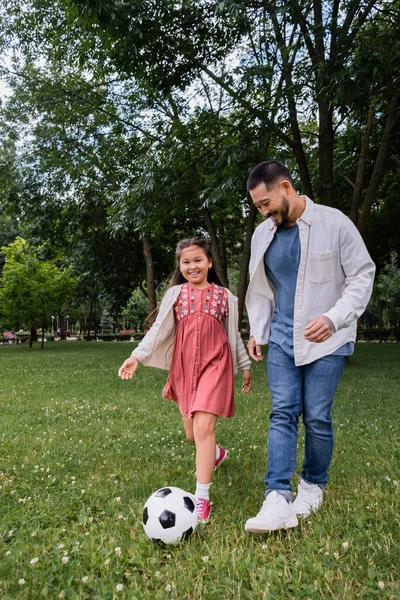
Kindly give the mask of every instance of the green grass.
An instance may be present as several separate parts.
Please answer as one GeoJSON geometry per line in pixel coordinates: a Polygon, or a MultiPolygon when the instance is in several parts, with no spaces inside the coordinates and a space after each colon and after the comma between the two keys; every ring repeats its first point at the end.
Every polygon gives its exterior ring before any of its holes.
{"type": "MultiPolygon", "coordinates": [[[[66,598],[71,599],[185,599],[198,600],[306,598],[316,599],[399,598],[399,459],[400,344],[360,344],[345,371],[336,398],[334,410],[336,444],[329,485],[321,511],[295,529],[268,535],[249,536],[244,533],[244,520],[258,512],[262,502],[270,395],[266,387],[264,365],[254,365],[254,390],[250,396],[241,395],[237,380],[236,417],[218,422],[218,440],[231,450],[229,459],[216,474],[212,488],[213,509],[211,521],[185,544],[163,548],[149,542],[140,524],[143,504],[152,491],[167,484],[194,491],[194,448],[186,442],[178,411],[173,403],[160,398],[166,372],[141,367],[132,382],[119,381],[116,370],[133,348],[129,343],[56,343],[48,343],[44,351],[24,345],[0,347],[0,597],[6,599],[66,598]]],[[[300,448],[304,438],[301,428],[300,448]]]]}

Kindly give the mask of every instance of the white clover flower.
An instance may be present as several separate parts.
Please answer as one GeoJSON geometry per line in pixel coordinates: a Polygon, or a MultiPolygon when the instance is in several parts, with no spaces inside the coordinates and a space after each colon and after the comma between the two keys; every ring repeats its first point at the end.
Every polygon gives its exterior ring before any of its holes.
{"type": "Polygon", "coordinates": [[[349,547],[349,542],[345,541],[347,542],[343,542],[342,545],[343,548],[346,549],[349,547]]]}
{"type": "Polygon", "coordinates": [[[63,556],[62,559],[62,564],[67,564],[69,561],[69,556],[63,556]]]}
{"type": "Polygon", "coordinates": [[[8,533],[8,537],[12,537],[12,536],[14,532],[14,530],[9,530],[8,533]]]}
{"type": "Polygon", "coordinates": [[[391,478],[387,476],[385,479],[388,483],[389,482],[391,481],[391,478]]]}
{"type": "Polygon", "coordinates": [[[118,519],[122,520],[123,518],[124,520],[124,515],[122,514],[118,514],[118,519]]]}
{"type": "Polygon", "coordinates": [[[106,559],[105,560],[105,565],[108,565],[110,563],[110,559],[108,558],[106,559]]]}
{"type": "Polygon", "coordinates": [[[64,548],[64,544],[62,543],[61,542],[58,546],[58,549],[63,549],[64,548]]]}
{"type": "Polygon", "coordinates": [[[81,489],[81,494],[85,494],[86,492],[86,490],[85,489],[81,489]]]}
{"type": "Polygon", "coordinates": [[[23,585],[25,584],[25,580],[22,578],[20,579],[19,579],[18,583],[19,585],[23,585]]]}
{"type": "Polygon", "coordinates": [[[6,551],[5,555],[7,556],[11,555],[11,551],[9,550],[7,551],[6,551]]]}
{"type": "Polygon", "coordinates": [[[64,590],[62,590],[58,596],[58,598],[62,599],[63,597],[64,599],[64,590]]]}
{"type": "Polygon", "coordinates": [[[171,584],[167,584],[165,587],[165,589],[168,593],[169,592],[173,589],[172,588],[171,584]]]}
{"type": "Polygon", "coordinates": [[[115,549],[115,553],[117,556],[121,556],[121,549],[120,547],[116,547],[115,549]]]}
{"type": "Polygon", "coordinates": [[[122,591],[124,586],[123,585],[122,583],[118,583],[120,584],[116,584],[116,591],[122,591]]]}
{"type": "Polygon", "coordinates": [[[205,562],[209,561],[209,556],[205,555],[207,556],[203,556],[202,558],[203,562],[205,562]]]}
{"type": "Polygon", "coordinates": [[[115,500],[116,502],[120,502],[121,501],[121,497],[116,497],[115,500]]]}
{"type": "Polygon", "coordinates": [[[267,544],[263,544],[262,547],[263,550],[268,549],[268,545],[267,544]]]}
{"type": "Polygon", "coordinates": [[[85,584],[85,582],[86,584],[88,580],[88,576],[85,576],[81,578],[81,582],[85,584]]]}
{"type": "Polygon", "coordinates": [[[339,553],[338,552],[334,552],[334,556],[336,559],[339,558],[339,553]]]}
{"type": "Polygon", "coordinates": [[[383,581],[379,581],[378,583],[378,587],[381,589],[384,589],[385,587],[385,583],[383,581]]]}
{"type": "Polygon", "coordinates": [[[39,558],[37,557],[33,557],[35,558],[31,559],[30,563],[31,565],[35,565],[39,560],[39,558]]]}
{"type": "Polygon", "coordinates": [[[36,531],[32,531],[31,536],[31,537],[35,537],[37,534],[37,532],[36,531]]]}

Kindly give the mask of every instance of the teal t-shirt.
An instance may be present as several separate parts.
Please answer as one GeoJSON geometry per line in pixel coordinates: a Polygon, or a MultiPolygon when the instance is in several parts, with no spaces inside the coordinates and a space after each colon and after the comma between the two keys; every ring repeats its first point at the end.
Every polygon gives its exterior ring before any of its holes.
{"type": "MultiPolygon", "coordinates": [[[[298,271],[301,251],[298,225],[284,227],[277,231],[264,256],[264,265],[266,274],[275,289],[276,305],[274,316],[271,325],[270,341],[280,346],[289,356],[294,357],[293,338],[294,306],[298,271]]],[[[351,355],[354,350],[354,342],[348,342],[332,354],[337,355],[351,355]]]]}

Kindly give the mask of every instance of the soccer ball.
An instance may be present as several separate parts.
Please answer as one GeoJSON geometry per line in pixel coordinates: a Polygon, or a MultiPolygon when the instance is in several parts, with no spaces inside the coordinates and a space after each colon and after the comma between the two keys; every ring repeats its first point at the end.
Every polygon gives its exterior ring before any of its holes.
{"type": "Polygon", "coordinates": [[[179,488],[170,486],[158,490],[149,497],[144,507],[142,519],[145,533],[151,539],[155,541],[160,541],[166,544],[174,544],[186,539],[192,534],[197,525],[198,517],[195,503],[190,494],[179,488]]]}

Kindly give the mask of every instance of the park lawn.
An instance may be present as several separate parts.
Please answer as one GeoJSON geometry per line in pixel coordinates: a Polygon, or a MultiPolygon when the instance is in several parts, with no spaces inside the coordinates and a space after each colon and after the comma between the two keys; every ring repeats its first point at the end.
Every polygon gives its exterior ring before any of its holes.
{"type": "MultiPolygon", "coordinates": [[[[294,530],[251,536],[244,532],[245,520],[259,511],[263,498],[267,426],[270,403],[263,364],[254,365],[254,390],[248,397],[240,393],[240,376],[237,380],[236,417],[218,422],[218,440],[230,450],[229,460],[217,471],[211,491],[214,505],[211,519],[204,529],[198,527],[189,542],[164,548],[147,540],[141,525],[142,507],[152,491],[165,485],[175,485],[194,492],[194,449],[185,439],[178,412],[173,403],[160,398],[166,372],[141,367],[131,383],[117,379],[117,369],[133,348],[129,343],[48,342],[43,351],[23,345],[0,347],[0,598],[9,600],[55,598],[106,600],[116,598],[136,600],[162,598],[198,600],[308,598],[314,599],[399,598],[399,518],[400,344],[358,344],[338,389],[334,410],[336,444],[329,485],[321,510],[294,530]]],[[[300,449],[305,438],[301,429],[300,449]]]]}

